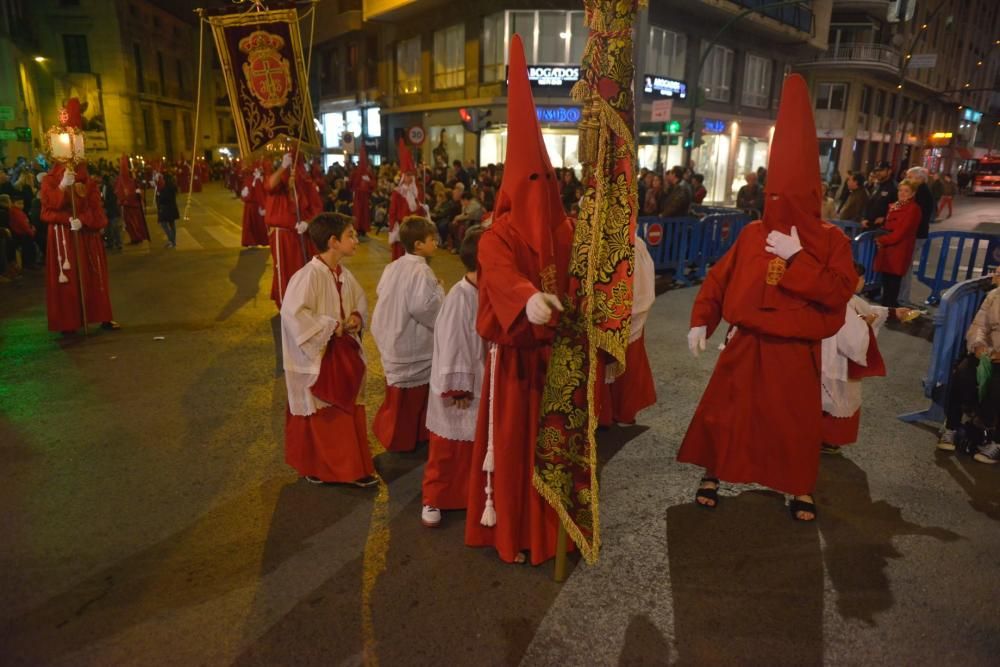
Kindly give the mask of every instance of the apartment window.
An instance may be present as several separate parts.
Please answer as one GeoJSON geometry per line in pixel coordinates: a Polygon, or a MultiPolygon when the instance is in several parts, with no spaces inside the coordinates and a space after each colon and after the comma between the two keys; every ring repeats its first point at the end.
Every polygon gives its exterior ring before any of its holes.
{"type": "Polygon", "coordinates": [[[184,73],[184,66],[182,61],[178,59],[176,62],[176,71],[178,87],[182,93],[186,91],[186,85],[184,73]]]}
{"type": "Polygon", "coordinates": [[[686,51],[686,35],[655,27],[651,27],[648,46],[646,73],[664,76],[679,80],[684,80],[684,74],[686,51]]]}
{"type": "Polygon", "coordinates": [[[731,88],[734,54],[733,50],[717,45],[711,49],[706,58],[700,79],[700,85],[705,89],[705,99],[722,102],[729,102],[731,95],[731,88]]]}
{"type": "Polygon", "coordinates": [[[133,44],[133,55],[135,63],[136,81],[138,92],[142,93],[146,92],[146,88],[145,84],[142,55],[142,51],[139,44],[133,44]]]}
{"type": "Polygon", "coordinates": [[[860,109],[860,113],[869,115],[871,106],[872,90],[870,86],[864,85],[861,92],[860,109]]]}
{"type": "Polygon", "coordinates": [[[846,110],[847,84],[843,83],[822,83],[818,86],[816,98],[816,106],[817,110],[846,110]]]}
{"type": "Polygon", "coordinates": [[[875,96],[875,100],[874,107],[873,111],[876,116],[880,117],[884,114],[885,106],[885,92],[882,90],[877,90],[875,96]]]}
{"type": "Polygon", "coordinates": [[[520,35],[525,49],[525,55],[529,64],[563,65],[580,63],[588,35],[584,22],[584,13],[580,11],[505,11],[484,18],[482,41],[483,67],[483,82],[504,81],[509,41],[509,36],[516,33],[520,35]]]}
{"type": "Polygon", "coordinates": [[[397,92],[401,94],[409,94],[421,92],[421,40],[418,36],[413,38],[399,42],[396,47],[396,66],[397,92]]]}
{"type": "Polygon", "coordinates": [[[87,73],[91,72],[87,39],[86,35],[79,35],[67,34],[63,36],[63,41],[67,72],[74,73],[87,73]]]}
{"type": "Polygon", "coordinates": [[[146,107],[142,107],[143,134],[145,146],[147,150],[152,150],[156,148],[155,136],[155,132],[153,124],[151,108],[146,107]]]}
{"type": "Polygon", "coordinates": [[[161,94],[166,95],[167,92],[166,87],[166,83],[164,63],[162,52],[157,51],[157,62],[161,94]]]}
{"type": "Polygon", "coordinates": [[[772,60],[748,54],[746,58],[745,73],[742,96],[742,103],[747,106],[759,108],[768,108],[770,100],[770,93],[772,74],[772,60]]]}
{"type": "Polygon", "coordinates": [[[465,81],[465,34],[464,25],[460,24],[434,32],[433,47],[433,80],[435,89],[444,89],[461,87],[465,81]]]}
{"type": "Polygon", "coordinates": [[[483,74],[483,82],[495,82],[504,80],[504,68],[506,60],[506,12],[501,12],[484,18],[482,45],[483,74]]]}

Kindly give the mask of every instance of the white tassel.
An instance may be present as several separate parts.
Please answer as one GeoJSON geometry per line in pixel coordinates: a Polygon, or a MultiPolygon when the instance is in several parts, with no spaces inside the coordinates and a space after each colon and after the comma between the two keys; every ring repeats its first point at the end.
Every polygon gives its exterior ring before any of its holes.
{"type": "Polygon", "coordinates": [[[57,263],[59,267],[60,273],[58,280],[59,283],[68,283],[68,278],[63,272],[64,270],[68,270],[70,267],[66,253],[64,236],[65,232],[63,232],[63,237],[61,242],[60,237],[61,227],[56,227],[56,243],[57,263]],[[62,253],[60,253],[60,248],[62,248],[62,253]]]}
{"type": "Polygon", "coordinates": [[[69,270],[72,268],[67,257],[62,264],[62,269],[65,270],[69,270]]]}
{"type": "Polygon", "coordinates": [[[494,403],[497,357],[497,344],[490,343],[490,390],[488,412],[488,432],[487,449],[482,468],[487,475],[487,483],[485,488],[486,496],[485,506],[480,522],[482,526],[491,527],[496,525],[497,519],[493,497],[492,474],[494,470],[494,403]]]}

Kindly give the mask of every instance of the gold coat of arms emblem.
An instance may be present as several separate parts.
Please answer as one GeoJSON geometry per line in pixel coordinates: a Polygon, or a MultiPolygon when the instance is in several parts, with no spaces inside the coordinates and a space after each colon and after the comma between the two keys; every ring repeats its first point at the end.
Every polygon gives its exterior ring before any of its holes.
{"type": "Polygon", "coordinates": [[[280,51],[284,46],[285,40],[280,36],[259,29],[239,41],[239,50],[247,55],[247,60],[241,67],[250,89],[263,108],[267,109],[284,106],[287,102],[292,86],[289,61],[281,55],[280,51]]]}
{"type": "Polygon", "coordinates": [[[768,264],[766,278],[766,284],[770,286],[775,286],[779,284],[786,270],[787,266],[787,262],[779,257],[774,257],[768,264]]]}

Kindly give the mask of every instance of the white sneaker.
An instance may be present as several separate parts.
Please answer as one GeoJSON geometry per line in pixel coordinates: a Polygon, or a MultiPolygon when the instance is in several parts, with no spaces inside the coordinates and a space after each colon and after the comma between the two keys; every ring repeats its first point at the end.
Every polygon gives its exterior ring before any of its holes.
{"type": "Polygon", "coordinates": [[[945,429],[941,434],[936,448],[943,451],[954,451],[956,448],[954,440],[955,440],[955,430],[945,429]]]}
{"type": "Polygon", "coordinates": [[[439,526],[441,519],[441,513],[440,509],[425,504],[422,509],[421,520],[422,524],[426,527],[433,528],[439,526]]]}
{"type": "Polygon", "coordinates": [[[1000,444],[992,442],[987,442],[979,448],[977,453],[973,456],[975,461],[986,464],[995,464],[1000,462],[1000,444]]]}

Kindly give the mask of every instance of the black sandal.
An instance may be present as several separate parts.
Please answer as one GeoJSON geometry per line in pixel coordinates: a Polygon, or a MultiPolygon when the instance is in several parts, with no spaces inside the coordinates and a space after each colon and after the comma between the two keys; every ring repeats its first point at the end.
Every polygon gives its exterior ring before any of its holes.
{"type": "Polygon", "coordinates": [[[719,479],[715,478],[703,477],[700,484],[710,483],[714,483],[716,488],[699,488],[696,492],[696,504],[702,508],[712,510],[718,506],[718,499],[719,479]],[[711,504],[700,502],[699,499],[711,500],[711,504]]]}
{"type": "Polygon", "coordinates": [[[797,499],[793,497],[789,503],[789,510],[793,520],[803,522],[810,522],[815,521],[818,517],[818,513],[816,507],[815,502],[810,502],[797,499]],[[799,518],[798,513],[803,512],[811,513],[814,517],[811,519],[805,519],[799,518]]]}

